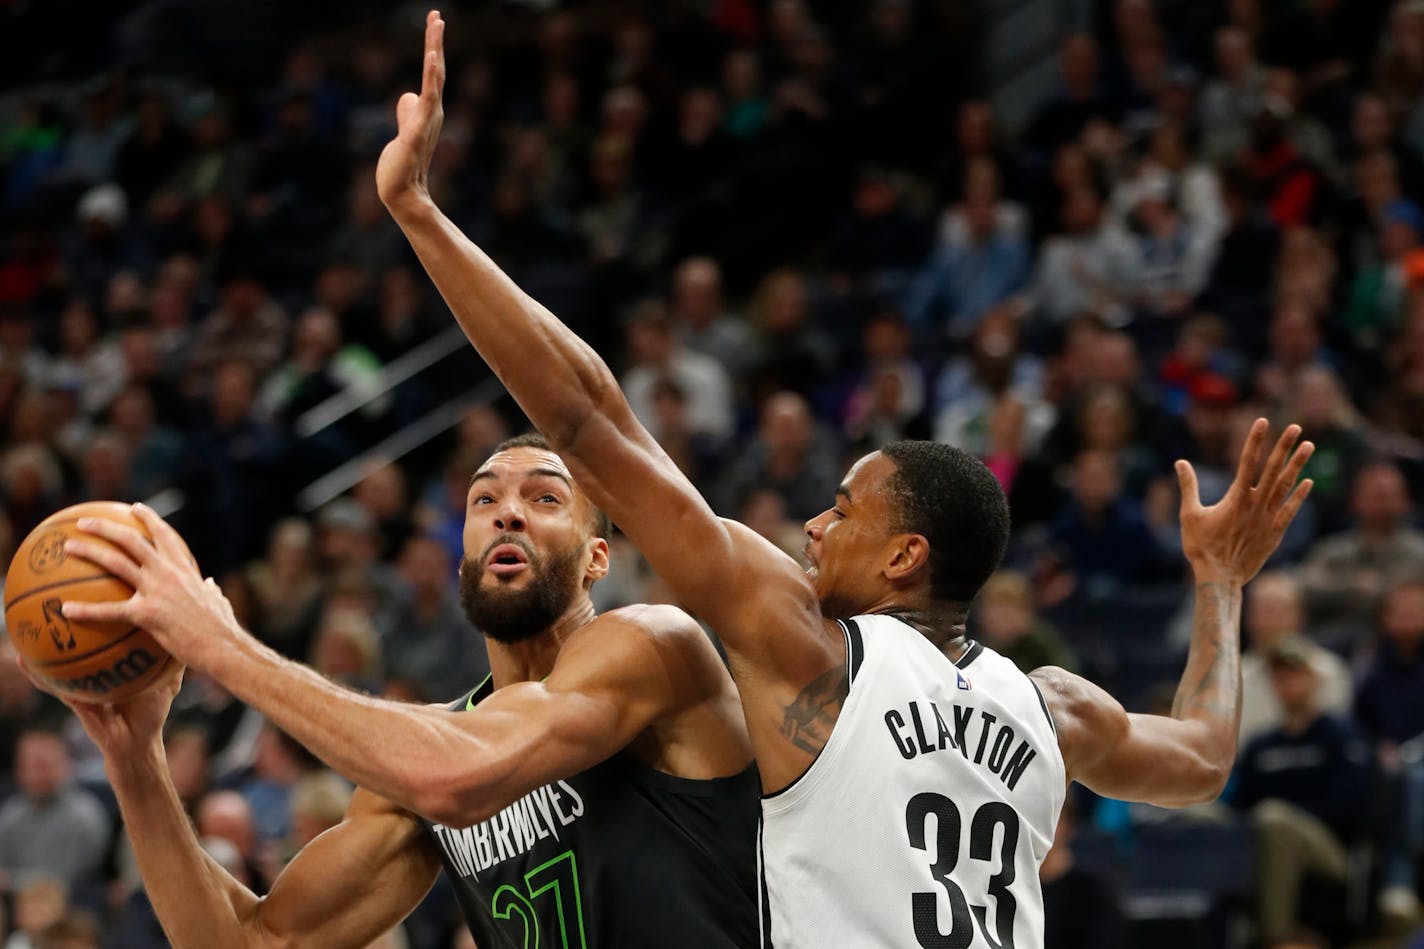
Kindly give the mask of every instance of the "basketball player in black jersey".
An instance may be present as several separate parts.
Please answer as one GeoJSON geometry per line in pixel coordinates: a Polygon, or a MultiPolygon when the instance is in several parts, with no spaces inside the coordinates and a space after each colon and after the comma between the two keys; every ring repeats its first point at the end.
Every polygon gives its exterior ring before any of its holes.
{"type": "MultiPolygon", "coordinates": [[[[399,132],[377,165],[378,191],[472,343],[575,474],[580,484],[630,538],[690,611],[711,623],[724,642],[739,689],[765,793],[783,792],[814,765],[845,708],[854,669],[851,635],[834,620],[886,613],[920,633],[950,661],[971,661],[977,648],[964,637],[968,605],[1001,558],[1009,529],[1004,494],[980,463],[947,445],[906,441],[855,463],[829,509],[807,523],[809,572],[742,524],[718,518],[636,418],[603,360],[541,305],[524,293],[435,206],[427,187],[427,169],[440,132],[444,25],[434,10],[428,17],[422,91],[404,94],[398,106],[399,132]]],[[[1179,806],[1218,796],[1234,760],[1240,707],[1239,618],[1242,590],[1275,548],[1311,487],[1297,480],[1314,447],[1289,425],[1269,454],[1265,419],[1251,429],[1234,482],[1220,503],[1202,506],[1190,464],[1179,460],[1182,541],[1196,580],[1194,625],[1188,660],[1171,716],[1132,715],[1098,687],[1061,669],[1040,669],[1031,677],[1053,726],[1066,777],[1112,798],[1179,806]]],[[[948,874],[961,843],[947,840],[933,856],[912,821],[909,844],[903,818],[898,829],[887,825],[883,847],[918,850],[915,878],[903,880],[904,906],[871,906],[870,888],[833,893],[844,917],[909,910],[911,889],[933,905],[956,885],[948,874]]],[[[920,943],[969,946],[974,936],[931,915],[914,923],[930,934],[920,943]]],[[[765,856],[814,875],[818,840],[782,841],[797,854],[765,856]]],[[[995,913],[992,889],[1008,877],[995,876],[986,903],[972,893],[975,912],[995,913]]],[[[795,909],[806,888],[769,895],[795,909]]],[[[853,856],[869,869],[885,865],[872,853],[853,856]]],[[[847,788],[816,785],[821,795],[845,795],[847,788]]],[[[847,808],[874,804],[840,798],[847,808]]]]}
{"type": "Polygon", "coordinates": [[[363,946],[402,920],[427,892],[443,863],[480,949],[592,949],[596,947],[745,947],[756,942],[755,840],[757,781],[735,688],[712,644],[694,621],[673,606],[638,606],[596,615],[587,593],[608,568],[607,523],[541,438],[528,435],[505,443],[472,475],[459,586],[466,611],[486,635],[492,676],[449,710],[390,702],[348,691],[273,653],[240,630],[216,585],[202,580],[181,538],[148,508],[137,509],[155,543],[105,522],[81,524],[119,547],[79,540],[70,550],[127,580],[138,592],[125,604],[68,604],[69,616],[144,625],[183,661],[212,675],[360,786],[343,821],[300,852],[261,899],[236,882],[201,850],[168,776],[160,732],[179,681],[176,677],[120,706],[71,705],[101,750],[149,896],[168,937],[175,946],[363,946]]]}

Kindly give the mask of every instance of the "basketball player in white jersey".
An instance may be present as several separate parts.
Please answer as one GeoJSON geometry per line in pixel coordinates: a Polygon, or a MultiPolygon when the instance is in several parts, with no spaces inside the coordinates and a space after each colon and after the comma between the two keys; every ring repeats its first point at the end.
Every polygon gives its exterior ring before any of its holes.
{"type": "Polygon", "coordinates": [[[428,18],[422,92],[404,94],[398,106],[399,132],[377,165],[378,191],[471,340],[593,499],[636,544],[686,608],[710,622],[723,640],[737,682],[763,785],[763,944],[781,947],[1041,947],[1043,922],[1037,869],[1049,847],[1068,781],[1077,780],[1105,796],[1175,806],[1213,799],[1221,792],[1234,759],[1239,713],[1239,617],[1242,589],[1276,546],[1311,486],[1295,482],[1313,447],[1290,425],[1264,463],[1267,422],[1253,425],[1233,485],[1218,505],[1201,506],[1191,465],[1178,461],[1183,547],[1197,578],[1194,626],[1187,666],[1171,716],[1131,715],[1096,686],[1059,669],[1042,669],[1029,676],[965,636],[967,607],[1002,555],[1009,528],[1007,505],[997,482],[982,464],[951,446],[901,441],[854,464],[829,510],[807,523],[809,572],[742,524],[718,518],[632,413],[608,368],[593,351],[506,276],[441,213],[430,197],[425,176],[442,123],[443,23],[434,11],[428,18]]]}

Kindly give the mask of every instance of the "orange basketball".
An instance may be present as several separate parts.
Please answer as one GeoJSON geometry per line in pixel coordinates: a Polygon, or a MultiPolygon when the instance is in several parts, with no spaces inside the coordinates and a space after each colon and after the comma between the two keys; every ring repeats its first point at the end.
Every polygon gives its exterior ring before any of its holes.
{"type": "Polygon", "coordinates": [[[144,629],[120,623],[84,623],[68,620],[60,611],[63,601],[109,602],[125,600],[134,592],[129,585],[91,562],[67,555],[65,541],[76,536],[101,545],[108,541],[79,531],[76,522],[83,517],[106,518],[135,528],[148,537],[148,532],[125,503],[98,501],[78,504],[59,511],[40,523],[22,542],[9,566],[4,593],[5,618],[10,638],[29,671],[57,693],[74,700],[90,702],[113,702],[132,696],[157,681],[171,658],[144,629]]]}

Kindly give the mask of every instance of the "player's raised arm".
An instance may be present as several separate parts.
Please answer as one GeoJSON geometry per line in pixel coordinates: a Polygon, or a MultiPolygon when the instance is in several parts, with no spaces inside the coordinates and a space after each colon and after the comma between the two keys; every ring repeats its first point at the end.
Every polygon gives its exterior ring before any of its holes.
{"type": "Polygon", "coordinates": [[[1310,441],[1295,445],[1302,431],[1291,424],[1277,441],[1258,480],[1269,425],[1262,418],[1253,425],[1240,459],[1235,479],[1221,502],[1206,508],[1200,503],[1194,471],[1185,460],[1176,463],[1182,493],[1181,524],[1184,551],[1194,571],[1196,587],[1193,630],[1187,663],[1170,716],[1127,714],[1115,699],[1093,684],[1060,669],[1039,669],[1033,673],[1053,713],[1069,776],[1104,796],[1180,807],[1219,796],[1235,760],[1241,710],[1240,619],[1243,586],[1263,567],[1311,489],[1310,480],[1295,483],[1314,449],[1310,441]]]}
{"type": "Polygon", "coordinates": [[[180,678],[176,675],[121,705],[70,705],[103,754],[108,778],[114,788],[146,891],[170,944],[181,949],[217,949],[303,945],[334,947],[363,947],[404,919],[431,887],[441,864],[417,819],[365,791],[357,791],[342,822],[313,841],[283,870],[266,897],[257,897],[204,852],[173,786],[161,737],[162,726],[180,678]]]}
{"type": "MultiPolygon", "coordinates": [[[[398,136],[383,151],[377,169],[377,190],[469,338],[533,422],[560,453],[587,494],[628,535],[689,609],[711,622],[729,650],[735,671],[754,673],[740,676],[744,702],[755,702],[766,686],[788,703],[809,682],[841,661],[843,645],[825,633],[811,584],[796,563],[744,527],[720,520],[632,413],[610,370],[593,350],[516,285],[433,204],[425,180],[442,119],[441,92],[445,77],[442,19],[433,11],[427,22],[422,92],[402,95],[397,106],[398,136]]],[[[764,715],[749,716],[756,742],[759,720],[782,722],[773,699],[764,715]]]]}

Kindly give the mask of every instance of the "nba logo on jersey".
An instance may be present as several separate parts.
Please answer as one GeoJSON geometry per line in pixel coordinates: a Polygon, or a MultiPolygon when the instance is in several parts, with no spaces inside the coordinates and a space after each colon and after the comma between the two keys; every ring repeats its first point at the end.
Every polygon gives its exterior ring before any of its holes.
{"type": "Polygon", "coordinates": [[[968,691],[972,689],[972,685],[969,679],[961,672],[957,671],[957,685],[960,690],[968,691]]]}

